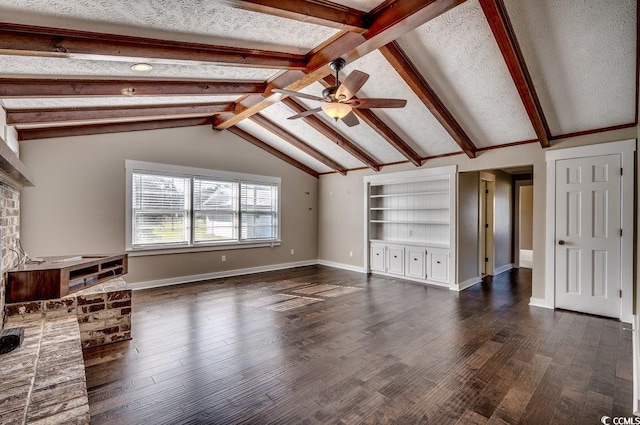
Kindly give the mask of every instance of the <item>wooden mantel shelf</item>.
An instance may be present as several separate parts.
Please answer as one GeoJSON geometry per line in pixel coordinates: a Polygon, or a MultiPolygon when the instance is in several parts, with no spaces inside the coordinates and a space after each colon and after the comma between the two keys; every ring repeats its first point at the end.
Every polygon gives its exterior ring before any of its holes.
{"type": "MultiPolygon", "coordinates": [[[[24,164],[20,160],[17,155],[13,152],[4,139],[0,135],[0,170],[1,170],[22,187],[34,186],[29,172],[24,164]]],[[[13,186],[11,182],[6,182],[13,186]]],[[[15,189],[22,189],[19,187],[15,189]]]]}
{"type": "Polygon", "coordinates": [[[7,303],[56,299],[89,287],[118,276],[126,274],[128,270],[128,254],[106,254],[104,255],[91,255],[56,257],[46,257],[44,263],[23,265],[9,271],[7,276],[6,297],[7,303]]]}

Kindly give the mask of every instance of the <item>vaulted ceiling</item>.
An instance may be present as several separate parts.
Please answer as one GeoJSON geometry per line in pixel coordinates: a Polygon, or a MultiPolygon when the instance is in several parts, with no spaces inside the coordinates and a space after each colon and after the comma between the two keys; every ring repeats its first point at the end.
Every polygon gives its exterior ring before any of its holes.
{"type": "Polygon", "coordinates": [[[410,162],[418,166],[433,157],[455,154],[477,157],[479,151],[522,143],[537,143],[546,148],[559,138],[638,125],[638,13],[636,0],[349,0],[332,2],[324,0],[181,0],[0,0],[0,102],[7,111],[8,124],[16,127],[20,141],[46,138],[208,124],[215,131],[229,131],[313,175],[368,167],[375,170],[392,163],[410,162]],[[327,63],[341,57],[348,63],[340,75],[341,81],[357,69],[371,76],[356,96],[407,99],[405,108],[356,110],[360,124],[352,128],[321,113],[290,121],[291,115],[320,106],[316,101],[275,94],[272,89],[287,89],[317,96],[336,81],[327,63]],[[144,74],[131,70],[132,64],[149,63],[153,68],[144,74]]]}

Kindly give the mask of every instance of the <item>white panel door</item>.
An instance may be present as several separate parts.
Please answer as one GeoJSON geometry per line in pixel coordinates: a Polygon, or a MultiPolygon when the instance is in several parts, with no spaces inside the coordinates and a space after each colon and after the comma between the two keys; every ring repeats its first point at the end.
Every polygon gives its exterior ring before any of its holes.
{"type": "Polygon", "coordinates": [[[556,254],[555,275],[556,307],[576,311],[618,318],[620,317],[620,276],[621,266],[620,253],[621,239],[620,235],[621,227],[620,193],[621,189],[621,156],[617,154],[556,161],[556,219],[555,242],[556,254]]]}

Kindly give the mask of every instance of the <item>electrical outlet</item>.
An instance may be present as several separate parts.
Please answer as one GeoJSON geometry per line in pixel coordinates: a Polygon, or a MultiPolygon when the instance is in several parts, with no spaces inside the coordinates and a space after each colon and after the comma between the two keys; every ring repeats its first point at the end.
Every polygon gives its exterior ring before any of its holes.
{"type": "Polygon", "coordinates": [[[353,257],[353,251],[349,251],[349,256],[352,257],[353,257]]]}
{"type": "Polygon", "coordinates": [[[294,255],[295,254],[295,250],[293,249],[290,250],[291,255],[294,255]]]}
{"type": "Polygon", "coordinates": [[[226,262],[226,255],[222,255],[221,258],[221,262],[226,262]]]}

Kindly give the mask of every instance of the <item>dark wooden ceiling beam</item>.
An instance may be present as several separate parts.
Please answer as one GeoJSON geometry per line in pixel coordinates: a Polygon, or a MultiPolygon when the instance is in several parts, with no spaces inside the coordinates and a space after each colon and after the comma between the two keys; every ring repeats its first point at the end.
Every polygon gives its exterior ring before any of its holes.
{"type": "Polygon", "coordinates": [[[255,114],[250,117],[251,120],[282,139],[286,141],[303,152],[343,175],[346,175],[346,168],[342,166],[333,160],[300,139],[296,136],[266,118],[260,114],[255,114]]]}
{"type": "Polygon", "coordinates": [[[231,126],[228,130],[232,133],[262,149],[271,154],[295,167],[317,178],[319,177],[319,173],[311,168],[293,158],[278,150],[270,145],[247,132],[235,126],[231,126]]]}
{"type": "Polygon", "coordinates": [[[234,102],[222,102],[218,103],[159,105],[112,106],[96,107],[39,108],[35,109],[7,109],[7,123],[12,125],[19,124],[28,124],[52,122],[77,121],[104,119],[117,119],[156,116],[181,116],[212,115],[225,112],[232,112],[235,106],[234,102]]]}
{"type": "Polygon", "coordinates": [[[0,97],[6,98],[27,97],[67,97],[90,96],[159,96],[182,95],[240,95],[256,93],[264,93],[266,86],[264,82],[220,81],[191,81],[139,80],[99,80],[77,79],[43,79],[21,78],[0,78],[0,97]]]}
{"type": "MultiPolygon", "coordinates": [[[[353,112],[363,121],[367,124],[412,163],[418,167],[422,166],[422,160],[419,154],[410,146],[388,126],[370,110],[366,109],[354,109],[353,112]]],[[[334,76],[328,75],[319,82],[325,87],[336,86],[336,81],[334,76]]],[[[355,95],[353,98],[358,99],[355,95]]]]}
{"type": "Polygon", "coordinates": [[[279,95],[274,95],[270,89],[277,88],[297,91],[312,83],[317,81],[332,73],[328,65],[331,60],[341,57],[350,62],[359,58],[377,49],[417,27],[440,15],[467,0],[398,0],[387,5],[366,18],[370,22],[369,29],[364,33],[346,32],[329,43],[311,54],[308,58],[304,77],[293,76],[297,71],[286,71],[270,84],[269,89],[260,96],[250,96],[242,101],[244,103],[242,113],[229,117],[227,121],[216,120],[216,129],[225,129],[262,110],[280,99],[279,95]]]}
{"type": "Polygon", "coordinates": [[[305,69],[307,59],[302,55],[243,48],[192,43],[71,30],[6,23],[0,23],[0,53],[16,55],[67,57],[97,60],[126,60],[137,62],[181,64],[187,63],[209,63],[232,64],[236,66],[282,69],[305,69]]]}
{"type": "MultiPolygon", "coordinates": [[[[301,119],[329,140],[333,141],[350,154],[375,171],[379,171],[381,167],[379,162],[340,132],[337,128],[331,126],[324,120],[315,115],[309,115],[301,119]]],[[[290,97],[282,99],[282,103],[298,114],[309,110],[305,106],[298,101],[290,97]]]]}
{"type": "Polygon", "coordinates": [[[466,133],[434,91],[418,71],[415,66],[396,42],[393,42],[379,49],[381,52],[413,91],[456,142],[469,158],[475,158],[477,149],[466,133]]]}
{"type": "Polygon", "coordinates": [[[60,137],[65,137],[113,133],[172,128],[206,125],[211,125],[214,119],[210,117],[182,118],[161,120],[163,119],[144,121],[112,123],[84,124],[78,125],[42,127],[23,129],[18,129],[18,138],[20,141],[60,137]]]}
{"type": "Polygon", "coordinates": [[[360,32],[366,31],[365,13],[356,9],[323,0],[219,0],[220,3],[232,7],[291,19],[340,29],[345,31],[360,32]]]}
{"type": "Polygon", "coordinates": [[[550,147],[551,133],[529,72],[504,4],[502,0],[480,0],[480,4],[499,47],[536,134],[543,148],[550,147]]]}

